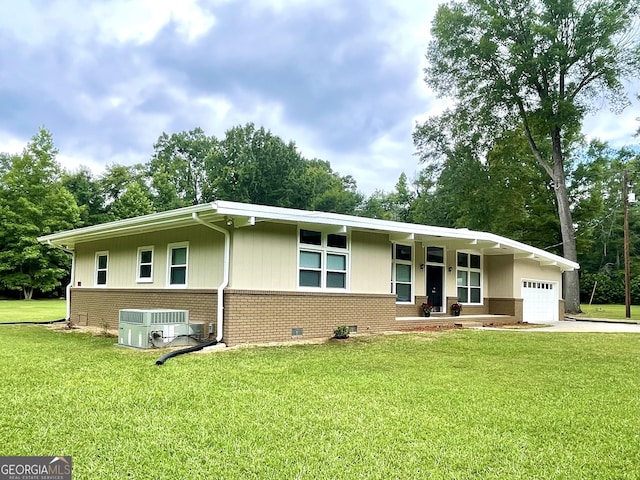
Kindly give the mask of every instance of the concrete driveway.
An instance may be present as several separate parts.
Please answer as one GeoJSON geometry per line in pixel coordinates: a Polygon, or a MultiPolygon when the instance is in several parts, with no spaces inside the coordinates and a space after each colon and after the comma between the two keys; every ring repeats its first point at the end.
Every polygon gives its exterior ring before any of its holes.
{"type": "Polygon", "coordinates": [[[600,321],[591,321],[565,320],[564,321],[548,322],[539,322],[549,326],[524,329],[513,329],[511,330],[526,332],[589,332],[612,333],[640,333],[640,324],[631,324],[600,321]]]}

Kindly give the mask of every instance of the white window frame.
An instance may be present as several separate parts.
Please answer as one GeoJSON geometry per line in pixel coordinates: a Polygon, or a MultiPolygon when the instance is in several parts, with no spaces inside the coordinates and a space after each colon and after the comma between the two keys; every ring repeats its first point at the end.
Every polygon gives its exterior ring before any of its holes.
{"type": "Polygon", "coordinates": [[[94,286],[98,288],[103,288],[107,287],[108,283],[109,274],[108,269],[109,271],[109,251],[100,251],[95,253],[95,267],[94,282],[94,286]],[[102,269],[99,268],[99,258],[104,256],[107,259],[106,268],[102,269]],[[99,272],[103,271],[105,272],[105,283],[99,284],[98,281],[99,272]]]}
{"type": "Polygon", "coordinates": [[[297,267],[296,272],[297,278],[296,282],[298,290],[303,291],[349,292],[350,286],[350,272],[351,268],[350,261],[350,236],[347,232],[323,231],[319,229],[298,227],[297,236],[297,267]],[[301,270],[316,271],[320,273],[320,286],[306,286],[300,285],[300,274],[301,270]],[[302,267],[300,260],[302,252],[316,253],[320,255],[321,263],[319,268],[302,267]],[[312,244],[302,243],[300,237],[303,230],[320,233],[321,237],[321,245],[316,245],[312,244]],[[327,287],[327,278],[329,273],[339,273],[344,274],[345,287],[327,287]],[[328,256],[333,255],[341,256],[345,258],[345,270],[332,269],[328,267],[328,256]],[[346,244],[345,248],[334,247],[328,246],[328,239],[330,235],[337,235],[345,237],[346,244]]]}
{"type": "Polygon", "coordinates": [[[483,287],[484,280],[483,267],[484,261],[483,256],[481,253],[474,251],[468,251],[460,250],[456,252],[455,260],[456,268],[456,295],[460,304],[469,305],[480,306],[484,304],[484,285],[483,287]],[[458,285],[458,271],[467,271],[467,285],[458,285]],[[468,267],[462,267],[458,265],[458,254],[463,254],[467,255],[468,261],[468,267]],[[470,285],[471,273],[479,273],[480,280],[479,281],[480,285],[478,287],[470,285]],[[479,289],[480,295],[480,302],[471,302],[471,288],[475,289],[479,289]],[[480,268],[471,268],[470,255],[478,256],[480,259],[480,268]],[[458,292],[459,288],[467,288],[467,300],[465,303],[459,299],[458,292]]]}
{"type": "Polygon", "coordinates": [[[147,246],[138,247],[137,251],[136,266],[136,283],[152,283],[154,275],[154,267],[155,255],[154,246],[153,245],[147,246]],[[151,270],[150,271],[150,277],[141,277],[141,267],[144,265],[149,265],[151,270]],[[151,251],[151,263],[143,263],[141,256],[142,252],[146,252],[151,251]]]}
{"type": "Polygon", "coordinates": [[[415,304],[415,270],[414,266],[415,250],[415,245],[411,243],[397,242],[392,242],[392,249],[391,253],[392,257],[391,288],[391,293],[396,295],[396,304],[415,304]],[[398,282],[396,277],[397,271],[397,265],[408,265],[411,269],[411,278],[409,283],[405,282],[398,282]],[[409,301],[398,301],[397,296],[397,284],[409,284],[411,291],[409,301]],[[396,256],[396,246],[403,246],[411,248],[411,260],[397,259],[396,256]]]}
{"type": "Polygon", "coordinates": [[[171,243],[167,245],[167,261],[166,284],[168,288],[188,288],[189,268],[189,242],[177,242],[175,243],[171,243]],[[171,284],[171,276],[172,268],[177,267],[182,267],[183,265],[185,268],[185,284],[171,284]],[[172,265],[172,250],[180,248],[186,248],[186,264],[182,265],[172,265]]]}

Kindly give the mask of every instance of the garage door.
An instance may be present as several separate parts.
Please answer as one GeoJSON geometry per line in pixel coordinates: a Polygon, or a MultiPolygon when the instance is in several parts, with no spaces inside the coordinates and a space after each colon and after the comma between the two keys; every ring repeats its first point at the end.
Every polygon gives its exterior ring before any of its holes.
{"type": "Polygon", "coordinates": [[[558,321],[558,284],[553,282],[534,280],[522,280],[522,287],[523,311],[523,321],[531,322],[550,321],[558,321]]]}

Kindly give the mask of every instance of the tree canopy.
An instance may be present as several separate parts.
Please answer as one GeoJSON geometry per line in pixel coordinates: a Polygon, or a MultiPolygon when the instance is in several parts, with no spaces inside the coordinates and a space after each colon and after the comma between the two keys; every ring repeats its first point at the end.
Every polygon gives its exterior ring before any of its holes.
{"type": "MultiPolygon", "coordinates": [[[[460,150],[482,161],[503,133],[518,128],[526,141],[533,158],[546,173],[555,194],[562,239],[562,253],[568,259],[578,261],[575,236],[566,179],[567,157],[571,148],[578,139],[585,113],[597,106],[593,96],[603,96],[619,107],[625,106],[624,78],[629,75],[637,76],[640,71],[638,59],[638,37],[631,34],[638,16],[638,0],[470,0],[450,2],[439,7],[432,26],[432,39],[427,52],[428,65],[425,71],[427,84],[439,94],[453,99],[454,107],[437,117],[433,117],[417,128],[414,138],[422,159],[446,158],[452,161],[460,150]]],[[[579,312],[579,292],[578,271],[565,274],[565,298],[568,311],[579,312]]]]}
{"type": "Polygon", "coordinates": [[[22,153],[11,157],[7,164],[7,168],[0,176],[0,285],[11,290],[20,290],[26,299],[30,299],[35,289],[45,292],[55,289],[67,272],[70,261],[67,254],[58,249],[37,242],[37,236],[75,227],[80,219],[80,212],[74,198],[62,184],[60,167],[56,160],[57,151],[50,133],[43,127],[31,140],[22,153]]]}

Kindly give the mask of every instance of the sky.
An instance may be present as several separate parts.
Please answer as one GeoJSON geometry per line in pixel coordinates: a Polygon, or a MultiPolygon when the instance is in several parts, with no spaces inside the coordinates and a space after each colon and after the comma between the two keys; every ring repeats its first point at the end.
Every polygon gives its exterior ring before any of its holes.
{"type": "MultiPolygon", "coordinates": [[[[287,141],[294,141],[303,157],[329,160],[334,171],[354,177],[361,192],[369,194],[376,190],[392,191],[402,171],[412,180],[421,168],[411,138],[416,124],[446,108],[446,100],[437,98],[423,83],[424,56],[437,3],[429,0],[189,0],[0,0],[0,152],[19,153],[42,125],[50,131],[59,150],[58,161],[69,171],[85,165],[99,175],[107,165],[143,163],[150,159],[158,136],[199,128],[221,139],[230,128],[252,122],[287,141]]],[[[616,115],[605,109],[586,118],[585,133],[617,146],[637,145],[638,103],[616,115]]]]}

